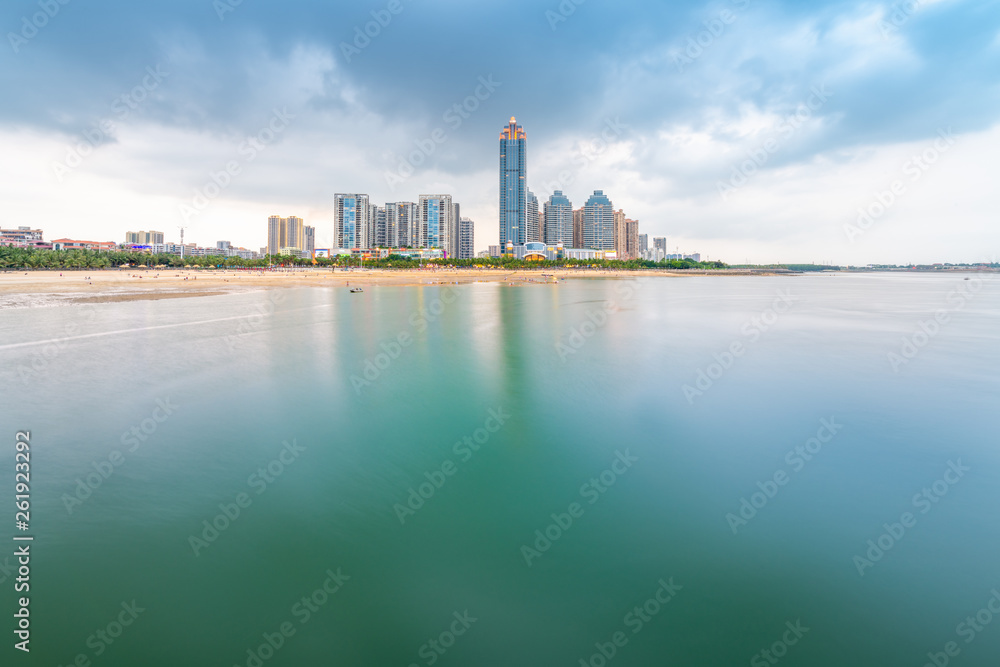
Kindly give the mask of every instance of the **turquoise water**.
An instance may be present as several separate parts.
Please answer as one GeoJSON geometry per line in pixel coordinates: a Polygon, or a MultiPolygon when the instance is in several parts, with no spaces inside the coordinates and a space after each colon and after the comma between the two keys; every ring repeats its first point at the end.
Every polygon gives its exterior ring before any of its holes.
{"type": "MultiPolygon", "coordinates": [[[[12,472],[15,431],[31,430],[32,472],[31,655],[3,647],[13,664],[70,665],[81,654],[94,665],[764,665],[923,665],[953,641],[951,664],[993,666],[1000,651],[1000,621],[987,606],[1000,583],[1000,456],[996,436],[1000,399],[1000,281],[996,276],[873,275],[568,281],[557,285],[372,287],[362,295],[316,288],[185,299],[0,311],[4,457],[12,472]]],[[[12,579],[0,569],[3,614],[16,610],[12,579]]],[[[5,501],[6,535],[14,535],[12,502],[5,501]]],[[[12,500],[11,474],[4,474],[0,491],[12,500]]]]}

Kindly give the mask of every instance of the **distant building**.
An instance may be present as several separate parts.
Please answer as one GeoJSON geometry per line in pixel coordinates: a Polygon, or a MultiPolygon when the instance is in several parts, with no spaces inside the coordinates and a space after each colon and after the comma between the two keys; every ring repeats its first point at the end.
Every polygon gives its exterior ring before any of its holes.
{"type": "Polygon", "coordinates": [[[625,258],[627,254],[626,252],[627,238],[625,221],[626,219],[623,209],[614,212],[614,247],[619,259],[625,258]]]}
{"type": "Polygon", "coordinates": [[[494,258],[499,258],[501,255],[501,245],[488,245],[488,256],[494,258]]]}
{"type": "Polygon", "coordinates": [[[638,251],[640,256],[648,250],[648,234],[638,234],[638,251]]]}
{"type": "Polygon", "coordinates": [[[149,245],[164,243],[164,233],[157,231],[140,231],[136,232],[126,232],[125,244],[149,245]]]}
{"type": "Polygon", "coordinates": [[[573,236],[572,247],[576,248],[580,248],[584,246],[584,208],[582,207],[573,211],[573,236]]]}
{"type": "Polygon", "coordinates": [[[634,259],[640,257],[639,242],[639,236],[638,232],[639,224],[637,220],[629,219],[625,219],[625,229],[626,239],[624,259],[634,259]]]}
{"type": "Polygon", "coordinates": [[[555,190],[544,206],[545,228],[545,242],[550,245],[562,243],[566,247],[575,247],[574,224],[574,212],[570,201],[561,190],[555,190]]]}
{"type": "Polygon", "coordinates": [[[44,244],[43,237],[43,231],[40,229],[33,229],[27,226],[20,226],[16,229],[0,229],[0,245],[16,246],[21,247],[30,247],[38,245],[39,243],[44,244]]]}
{"type": "Polygon", "coordinates": [[[469,218],[461,218],[459,225],[459,233],[458,252],[457,257],[460,259],[471,259],[475,257],[474,246],[474,222],[469,218]]]}
{"type": "Polygon", "coordinates": [[[303,249],[310,257],[315,248],[315,227],[309,226],[303,226],[304,235],[303,238],[303,249]]]}
{"type": "Polygon", "coordinates": [[[614,211],[612,201],[600,190],[595,190],[584,207],[584,221],[583,226],[584,242],[583,247],[606,251],[615,249],[614,224],[614,211]]]}
{"type": "Polygon", "coordinates": [[[526,223],[525,242],[538,242],[542,240],[540,235],[539,206],[537,197],[527,188],[526,197],[526,223]]]}
{"type": "Polygon", "coordinates": [[[103,242],[86,241],[63,238],[64,239],[57,239],[52,241],[53,250],[70,250],[75,249],[105,251],[113,251],[117,249],[117,244],[111,241],[103,242]]]}
{"type": "Polygon", "coordinates": [[[387,244],[393,247],[415,247],[419,244],[414,237],[418,226],[417,204],[412,202],[396,202],[385,204],[386,218],[386,230],[387,244]]]}
{"type": "Polygon", "coordinates": [[[451,195],[428,195],[419,195],[418,204],[419,225],[421,234],[420,247],[429,248],[436,248],[446,251],[451,245],[450,233],[453,227],[453,221],[454,209],[451,195]]]}
{"type": "Polygon", "coordinates": [[[231,245],[230,241],[217,241],[216,248],[220,250],[227,251],[230,249],[231,245]]]}
{"type": "Polygon", "coordinates": [[[306,229],[314,229],[305,227],[303,219],[295,216],[284,218],[277,216],[270,216],[268,220],[268,239],[267,254],[273,255],[282,254],[297,254],[282,252],[285,250],[304,251],[306,242],[306,229]]]}
{"type": "Polygon", "coordinates": [[[343,249],[366,248],[370,247],[370,240],[368,236],[370,213],[369,199],[367,194],[354,194],[336,193],[335,198],[335,239],[337,247],[343,249]]]}
{"type": "Polygon", "coordinates": [[[510,243],[516,245],[524,243],[526,236],[526,210],[527,196],[526,173],[526,135],[523,129],[512,115],[509,122],[500,133],[499,156],[499,174],[500,178],[499,197],[499,241],[501,246],[505,247],[510,243]]]}
{"type": "Polygon", "coordinates": [[[460,203],[453,203],[453,213],[450,223],[449,236],[448,257],[459,257],[461,250],[461,226],[460,203]]]}
{"type": "Polygon", "coordinates": [[[667,241],[666,237],[653,237],[653,249],[661,251],[665,256],[667,249],[667,241]]]}

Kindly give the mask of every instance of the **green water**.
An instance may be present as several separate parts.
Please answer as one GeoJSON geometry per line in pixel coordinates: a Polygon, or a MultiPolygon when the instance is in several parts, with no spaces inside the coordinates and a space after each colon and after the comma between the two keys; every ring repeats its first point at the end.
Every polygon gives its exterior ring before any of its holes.
{"type": "Polygon", "coordinates": [[[31,430],[31,656],[13,649],[14,578],[0,570],[0,599],[9,629],[2,664],[69,665],[81,654],[94,665],[644,665],[923,665],[954,640],[953,665],[995,665],[1000,649],[1000,618],[973,632],[958,624],[986,607],[1000,583],[1000,457],[996,437],[1000,400],[1000,280],[916,275],[567,281],[558,285],[374,287],[357,296],[344,290],[298,289],[201,298],[0,311],[4,450],[5,541],[14,535],[14,432],[31,430]],[[878,559],[859,566],[858,557],[907,511],[914,520],[878,559]],[[744,497],[762,506],[736,522],[744,497]],[[902,339],[916,336],[915,354],[904,357],[902,339]],[[937,310],[948,320],[930,327],[937,310]]]}

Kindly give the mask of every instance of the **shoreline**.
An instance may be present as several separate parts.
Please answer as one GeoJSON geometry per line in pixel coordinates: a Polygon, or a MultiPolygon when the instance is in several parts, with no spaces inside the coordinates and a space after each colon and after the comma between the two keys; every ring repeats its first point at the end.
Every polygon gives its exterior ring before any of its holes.
{"type": "Polygon", "coordinates": [[[506,271],[494,269],[442,268],[417,270],[361,269],[335,270],[307,268],[265,270],[203,269],[133,269],[26,270],[8,269],[0,272],[0,309],[40,306],[168,299],[219,295],[268,289],[293,287],[402,286],[422,286],[447,284],[495,283],[513,286],[552,284],[569,279],[619,279],[641,277],[743,276],[786,275],[790,273],[768,270],[665,270],[533,269],[506,271]]]}

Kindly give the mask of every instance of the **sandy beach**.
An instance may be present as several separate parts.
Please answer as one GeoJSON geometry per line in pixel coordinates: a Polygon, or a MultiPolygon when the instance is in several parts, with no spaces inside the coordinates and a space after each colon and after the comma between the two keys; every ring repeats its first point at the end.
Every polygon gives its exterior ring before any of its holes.
{"type": "Polygon", "coordinates": [[[417,270],[338,270],[305,268],[285,270],[144,269],[56,271],[6,270],[0,273],[0,308],[53,305],[64,303],[96,303],[209,296],[241,291],[293,287],[408,286],[494,282],[514,286],[527,286],[573,279],[656,277],[685,277],[699,275],[749,275],[750,271],[618,271],[567,269],[546,269],[513,271],[441,268],[417,270]]]}

